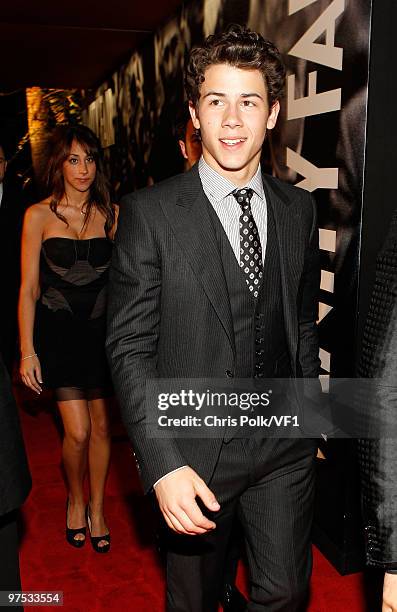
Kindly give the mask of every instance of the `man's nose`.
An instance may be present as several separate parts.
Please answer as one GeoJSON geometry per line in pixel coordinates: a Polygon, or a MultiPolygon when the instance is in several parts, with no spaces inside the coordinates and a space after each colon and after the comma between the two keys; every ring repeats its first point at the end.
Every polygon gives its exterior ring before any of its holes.
{"type": "Polygon", "coordinates": [[[225,126],[234,128],[237,127],[242,126],[243,122],[239,105],[237,104],[231,104],[226,106],[223,119],[222,125],[225,126]]]}

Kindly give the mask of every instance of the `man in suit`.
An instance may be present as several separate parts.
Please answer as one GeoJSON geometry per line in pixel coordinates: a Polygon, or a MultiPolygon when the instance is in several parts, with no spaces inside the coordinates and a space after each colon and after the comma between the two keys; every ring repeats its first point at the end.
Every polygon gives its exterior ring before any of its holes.
{"type": "Polygon", "coordinates": [[[366,396],[365,409],[366,414],[377,416],[377,436],[358,440],[358,456],[361,475],[361,485],[363,520],[367,565],[384,571],[383,598],[382,612],[397,612],[397,493],[396,479],[397,471],[397,443],[395,437],[391,432],[396,422],[397,336],[397,304],[395,288],[397,283],[397,207],[389,223],[389,231],[376,259],[375,279],[363,334],[358,371],[358,377],[376,379],[373,388],[366,396]]]}
{"type": "MultiPolygon", "coordinates": [[[[246,599],[236,587],[235,582],[237,574],[238,562],[241,555],[241,536],[238,521],[232,530],[227,553],[225,559],[223,584],[220,601],[225,612],[240,612],[246,609],[246,599]]],[[[185,171],[191,169],[195,163],[199,162],[202,152],[201,139],[198,130],[194,128],[188,105],[185,105],[180,115],[176,125],[176,134],[178,138],[178,143],[182,155],[185,160],[185,171]]]]}
{"type": "Polygon", "coordinates": [[[244,531],[250,575],[250,610],[299,611],[305,599],[311,570],[310,534],[313,502],[315,445],[312,440],[230,436],[197,440],[147,437],[146,432],[145,398],[146,380],[160,378],[252,378],[301,376],[317,378],[319,370],[316,324],[319,281],[318,235],[314,201],[308,193],[262,174],[259,163],[265,132],[276,124],[285,75],[278,50],[258,34],[234,25],[225,32],[210,37],[191,53],[186,72],[186,87],[193,124],[201,133],[203,157],[190,171],[124,198],[112,265],[109,308],[108,354],[126,428],[132,440],[145,491],[153,490],[170,532],[167,560],[167,611],[215,612],[222,583],[222,571],[230,532],[236,513],[244,531]]]}
{"type": "Polygon", "coordinates": [[[31,487],[31,480],[20,427],[17,408],[13,397],[10,378],[0,352],[0,546],[1,550],[0,561],[0,590],[12,591],[21,589],[19,569],[17,521],[17,511],[27,497],[31,487]]]}
{"type": "Polygon", "coordinates": [[[20,280],[20,243],[23,217],[26,207],[21,189],[11,183],[6,175],[7,163],[4,147],[0,144],[0,264],[2,272],[2,284],[4,288],[2,295],[2,309],[3,315],[0,324],[0,349],[6,366],[11,376],[16,353],[17,339],[17,305],[20,280]]]}

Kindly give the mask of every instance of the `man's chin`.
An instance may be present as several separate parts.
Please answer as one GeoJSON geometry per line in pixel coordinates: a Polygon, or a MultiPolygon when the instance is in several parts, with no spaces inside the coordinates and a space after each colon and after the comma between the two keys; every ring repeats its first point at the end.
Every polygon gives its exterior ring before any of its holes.
{"type": "Polygon", "coordinates": [[[226,172],[231,173],[236,172],[240,172],[247,168],[253,161],[249,159],[223,159],[218,161],[219,168],[226,172]]]}

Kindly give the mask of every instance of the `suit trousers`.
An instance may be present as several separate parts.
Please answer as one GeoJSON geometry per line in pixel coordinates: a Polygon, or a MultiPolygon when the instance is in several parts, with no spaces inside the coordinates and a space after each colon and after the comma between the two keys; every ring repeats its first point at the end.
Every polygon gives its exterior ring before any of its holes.
{"type": "Polygon", "coordinates": [[[169,531],[167,557],[167,612],[217,612],[222,588],[224,563],[231,531],[236,515],[242,526],[248,562],[250,586],[250,601],[246,610],[252,611],[285,612],[297,612],[303,608],[307,594],[312,565],[310,537],[313,513],[314,489],[314,462],[316,446],[313,440],[298,439],[233,439],[227,443],[223,443],[218,461],[209,485],[221,506],[220,510],[214,514],[205,509],[205,514],[216,522],[216,529],[202,536],[185,536],[169,531]]]}

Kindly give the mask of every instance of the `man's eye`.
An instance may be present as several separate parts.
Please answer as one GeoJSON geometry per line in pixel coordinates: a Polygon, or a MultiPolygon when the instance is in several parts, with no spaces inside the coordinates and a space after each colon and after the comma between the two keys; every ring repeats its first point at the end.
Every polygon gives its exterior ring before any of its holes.
{"type": "Polygon", "coordinates": [[[215,99],[211,100],[210,104],[216,106],[218,106],[222,104],[222,101],[219,99],[215,99]]]}
{"type": "Polygon", "coordinates": [[[243,102],[243,106],[247,107],[251,107],[256,105],[255,104],[253,101],[249,100],[244,100],[243,102]]]}

